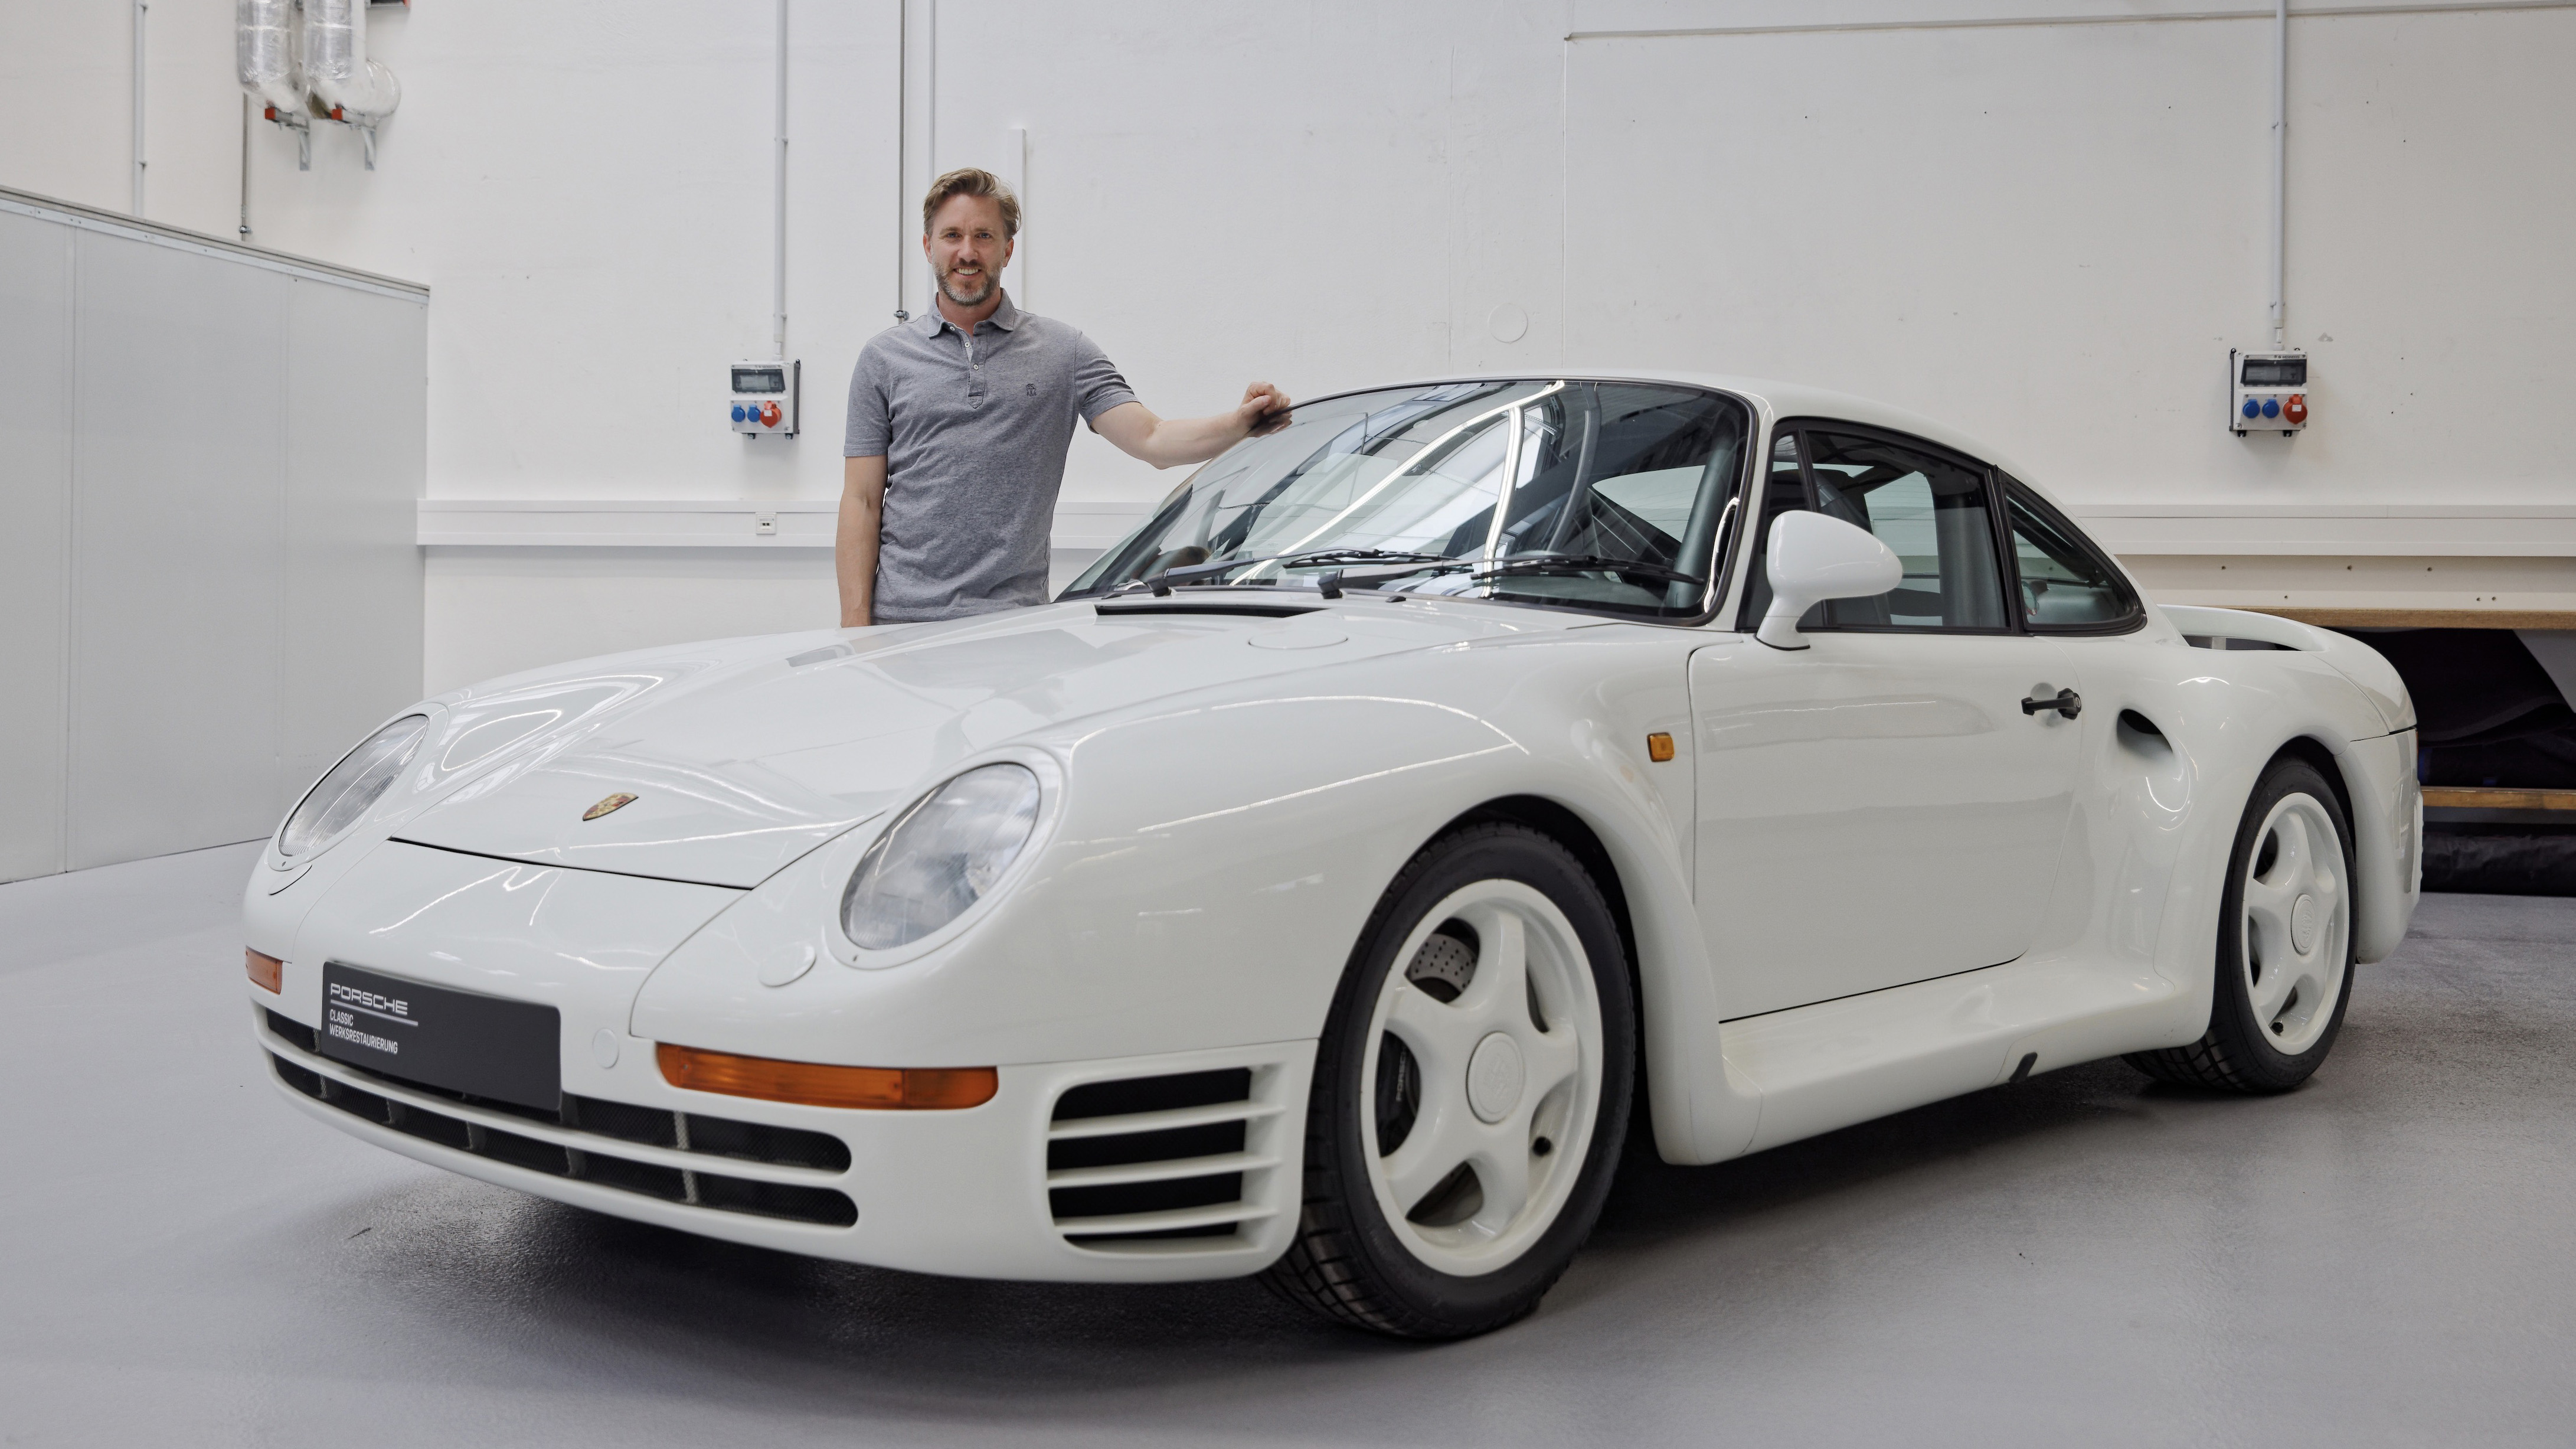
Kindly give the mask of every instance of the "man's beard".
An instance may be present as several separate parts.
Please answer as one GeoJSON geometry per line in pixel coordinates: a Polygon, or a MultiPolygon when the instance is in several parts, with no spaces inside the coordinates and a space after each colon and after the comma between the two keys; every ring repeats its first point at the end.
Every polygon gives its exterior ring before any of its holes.
{"type": "Polygon", "coordinates": [[[984,286],[970,294],[960,291],[953,281],[957,274],[955,268],[938,274],[937,283],[939,290],[948,301],[961,307],[976,307],[989,300],[998,283],[993,273],[988,271],[978,274],[984,286]]]}

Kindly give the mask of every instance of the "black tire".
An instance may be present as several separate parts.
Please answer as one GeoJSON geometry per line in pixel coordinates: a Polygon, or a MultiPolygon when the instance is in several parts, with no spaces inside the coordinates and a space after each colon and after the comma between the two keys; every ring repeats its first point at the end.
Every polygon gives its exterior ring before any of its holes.
{"type": "Polygon", "coordinates": [[[2221,906],[2210,1023],[2201,1039],[2187,1046],[2128,1054],[2125,1060],[2147,1075],[2171,1084],[2242,1094],[2275,1094],[2297,1088],[2315,1072],[2334,1046],[2352,993],[2353,860],[2349,821],[2335,792],[2313,764],[2285,756],[2270,764],[2251,795],[2231,852],[2221,906]],[[2294,1053],[2279,1049],[2256,1013],[2247,963],[2245,890],[2265,823],[2276,805],[2294,795],[2304,795],[2319,806],[2334,830],[2347,912],[2331,1014],[2313,1041],[2294,1053]]]}
{"type": "Polygon", "coordinates": [[[1274,1293],[1337,1322],[1407,1338],[1452,1339],[1488,1332],[1529,1314],[1564,1271],[1595,1225],[1621,1156],[1636,1078],[1636,1008],[1629,967],[1614,918],[1594,880],[1570,852],[1540,832],[1516,824],[1488,823],[1461,828],[1426,845],[1399,873],[1372,914],[1349,961],[1319,1044],[1306,1128],[1303,1205],[1298,1235],[1283,1257],[1262,1275],[1274,1293]],[[1388,1224],[1369,1175],[1361,1113],[1382,1111],[1378,1082],[1361,1080],[1375,1007],[1399,949],[1429,911],[1463,888],[1496,879],[1518,882],[1543,893],[1574,928],[1599,1005],[1602,1042],[1599,1094],[1583,1163],[1555,1217],[1518,1257],[1491,1271],[1464,1276],[1442,1271],[1418,1257],[1388,1224]]]}

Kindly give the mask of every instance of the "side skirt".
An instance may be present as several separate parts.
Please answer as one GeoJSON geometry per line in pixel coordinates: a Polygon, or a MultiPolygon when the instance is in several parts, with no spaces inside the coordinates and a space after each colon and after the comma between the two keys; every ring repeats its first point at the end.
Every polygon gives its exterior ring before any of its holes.
{"type": "Polygon", "coordinates": [[[2036,1072],[2167,1044],[2182,991],[2152,969],[2125,974],[2089,960],[2028,960],[1724,1023],[1719,1030],[1727,1063],[1760,1089],[1762,1105],[1749,1153],[2005,1082],[2028,1055],[2036,1072]]]}

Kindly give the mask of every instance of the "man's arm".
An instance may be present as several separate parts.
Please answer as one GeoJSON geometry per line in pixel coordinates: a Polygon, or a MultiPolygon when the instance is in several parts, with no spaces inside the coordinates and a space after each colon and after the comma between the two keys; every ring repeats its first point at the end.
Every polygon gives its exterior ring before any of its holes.
{"type": "Polygon", "coordinates": [[[839,508],[835,555],[840,598],[842,628],[872,625],[873,589],[879,555],[882,502],[887,473],[885,456],[845,457],[844,490],[839,508]]]}
{"type": "Polygon", "coordinates": [[[1228,413],[1195,419],[1169,420],[1160,418],[1140,402],[1126,402],[1103,413],[1091,423],[1094,430],[1124,452],[1159,469],[1211,459],[1245,437],[1284,422],[1291,401],[1270,384],[1256,381],[1247,387],[1243,402],[1228,413]]]}

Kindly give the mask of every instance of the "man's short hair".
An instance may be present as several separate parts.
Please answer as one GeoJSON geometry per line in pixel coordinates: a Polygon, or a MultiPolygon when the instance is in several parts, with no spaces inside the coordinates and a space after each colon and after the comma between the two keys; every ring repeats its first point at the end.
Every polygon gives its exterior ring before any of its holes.
{"type": "Polygon", "coordinates": [[[929,235],[934,215],[947,200],[960,195],[991,198],[998,203],[1007,240],[1015,239],[1021,218],[1020,203],[1009,187],[993,174],[982,169],[969,167],[949,171],[936,179],[926,196],[923,205],[924,233],[929,235]]]}

